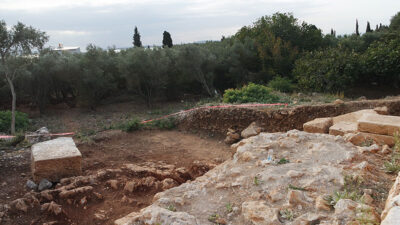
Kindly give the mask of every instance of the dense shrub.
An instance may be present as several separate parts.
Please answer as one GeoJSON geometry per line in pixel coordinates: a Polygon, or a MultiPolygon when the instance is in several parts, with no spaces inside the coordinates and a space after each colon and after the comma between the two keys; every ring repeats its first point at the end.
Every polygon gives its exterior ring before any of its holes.
{"type": "Polygon", "coordinates": [[[130,120],[126,122],[126,123],[121,126],[121,129],[126,132],[130,132],[138,130],[143,126],[139,119],[135,119],[137,118],[130,120]]]}
{"type": "Polygon", "coordinates": [[[400,38],[375,43],[370,46],[364,55],[364,60],[367,77],[366,78],[371,82],[375,82],[382,85],[389,85],[395,87],[400,87],[400,38]]]}
{"type": "Polygon", "coordinates": [[[154,121],[149,123],[148,125],[151,127],[157,128],[160,129],[165,129],[170,130],[176,127],[176,123],[175,119],[171,118],[168,118],[164,119],[156,120],[154,121]]]}
{"type": "Polygon", "coordinates": [[[291,80],[290,79],[278,76],[277,76],[268,83],[268,85],[269,87],[275,90],[287,93],[292,92],[293,92],[294,88],[294,85],[293,85],[291,80]]]}
{"type": "Polygon", "coordinates": [[[292,74],[297,78],[299,88],[310,91],[326,92],[330,92],[334,93],[346,90],[348,87],[352,86],[362,73],[362,65],[359,54],[355,52],[338,48],[331,48],[329,49],[307,53],[295,63],[295,67],[292,74]]]}
{"type": "Polygon", "coordinates": [[[262,85],[252,83],[248,83],[250,84],[245,86],[240,89],[229,89],[225,90],[225,92],[223,96],[223,101],[226,103],[244,103],[251,102],[270,103],[274,103],[279,101],[279,97],[273,95],[267,87],[262,85]]]}
{"type": "MultiPolygon", "coordinates": [[[[11,124],[11,111],[0,111],[0,132],[8,133],[10,132],[11,124]]],[[[29,125],[29,122],[28,115],[24,113],[16,111],[16,121],[15,125],[16,131],[23,131],[27,129],[29,125]]]]}

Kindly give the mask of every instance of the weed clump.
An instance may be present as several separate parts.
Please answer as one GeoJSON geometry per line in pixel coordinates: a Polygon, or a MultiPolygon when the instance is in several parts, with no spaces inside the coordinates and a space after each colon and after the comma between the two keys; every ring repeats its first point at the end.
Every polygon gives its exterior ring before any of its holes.
{"type": "Polygon", "coordinates": [[[396,173],[400,172],[400,134],[398,130],[394,135],[395,145],[394,144],[393,150],[390,161],[384,162],[383,168],[386,173],[396,173]]]}
{"type": "Polygon", "coordinates": [[[176,126],[176,120],[173,118],[165,118],[167,119],[163,119],[152,121],[146,126],[160,129],[165,129],[170,130],[175,128],[176,126]]]}
{"type": "Polygon", "coordinates": [[[326,196],[325,195],[324,200],[328,202],[328,204],[332,206],[336,205],[337,202],[342,199],[350,199],[357,202],[362,202],[362,196],[360,190],[362,190],[362,185],[364,184],[364,180],[359,176],[345,175],[344,178],[344,185],[342,190],[340,191],[336,191],[331,195],[326,196]]]}
{"type": "Polygon", "coordinates": [[[128,121],[126,124],[122,125],[122,130],[126,132],[132,132],[140,129],[142,126],[141,121],[140,123],[139,119],[135,118],[133,119],[128,121]]]}

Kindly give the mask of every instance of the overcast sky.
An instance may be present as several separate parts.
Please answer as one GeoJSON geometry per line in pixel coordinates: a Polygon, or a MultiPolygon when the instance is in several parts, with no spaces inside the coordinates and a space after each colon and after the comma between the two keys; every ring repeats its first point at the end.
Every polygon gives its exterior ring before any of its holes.
{"type": "Polygon", "coordinates": [[[55,46],[62,42],[66,46],[79,46],[84,49],[89,42],[105,48],[110,46],[123,47],[132,47],[132,37],[134,26],[138,26],[144,45],[161,45],[163,30],[169,31],[175,44],[206,40],[218,40],[223,36],[233,35],[240,27],[251,24],[258,18],[264,15],[270,15],[276,12],[291,12],[299,19],[316,25],[327,34],[333,27],[340,34],[352,33],[355,29],[355,21],[358,17],[361,33],[365,30],[367,20],[373,29],[377,23],[389,24],[390,19],[400,8],[400,0],[139,0],[4,0],[0,0],[0,17],[10,26],[19,21],[32,26],[46,32],[50,35],[49,45],[55,46]]]}

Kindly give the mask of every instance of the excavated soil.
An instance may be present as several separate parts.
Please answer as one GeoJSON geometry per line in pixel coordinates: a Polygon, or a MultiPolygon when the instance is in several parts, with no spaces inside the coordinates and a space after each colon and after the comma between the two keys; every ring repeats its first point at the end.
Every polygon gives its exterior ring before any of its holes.
{"type": "Polygon", "coordinates": [[[155,194],[200,176],[220,163],[231,157],[230,148],[217,139],[212,137],[184,133],[176,131],[151,131],[147,130],[130,133],[111,131],[97,135],[93,144],[77,144],[83,156],[83,173],[81,177],[63,179],[52,190],[41,192],[29,192],[25,186],[27,180],[31,179],[30,170],[30,154],[29,149],[17,151],[5,151],[0,153],[0,207],[9,206],[8,217],[4,216],[0,224],[42,224],[46,222],[56,221],[60,224],[113,224],[114,220],[132,212],[150,205],[155,194]],[[11,202],[21,197],[28,207],[27,213],[15,209],[11,202]],[[54,202],[49,212],[40,210],[39,201],[41,206],[45,203],[54,202]],[[57,207],[61,207],[62,212],[56,216],[57,207]]]}

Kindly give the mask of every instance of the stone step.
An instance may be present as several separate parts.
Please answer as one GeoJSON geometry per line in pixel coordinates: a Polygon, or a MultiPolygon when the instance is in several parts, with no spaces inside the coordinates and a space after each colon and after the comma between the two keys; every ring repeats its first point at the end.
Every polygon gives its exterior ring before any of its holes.
{"type": "Polygon", "coordinates": [[[52,140],[38,143],[33,145],[31,149],[31,167],[32,171],[33,179],[37,182],[44,178],[49,180],[53,182],[56,182],[65,177],[76,176],[81,174],[82,168],[81,162],[82,160],[82,156],[71,137],[62,137],[52,140]]]}
{"type": "Polygon", "coordinates": [[[375,114],[367,114],[358,120],[358,130],[361,132],[371,133],[385,135],[393,136],[396,132],[400,131],[400,117],[396,116],[391,116],[375,114]]]}
{"type": "Polygon", "coordinates": [[[351,134],[351,135],[346,137],[346,139],[355,145],[360,146],[367,144],[372,141],[377,144],[380,145],[385,145],[385,144],[391,147],[394,146],[395,142],[394,138],[392,136],[376,134],[360,132],[359,132],[355,134],[351,134]]]}
{"type": "Polygon", "coordinates": [[[303,124],[303,130],[310,133],[328,133],[329,131],[329,126],[330,128],[333,124],[333,121],[331,117],[327,117],[329,118],[318,118],[303,124]]]}
{"type": "Polygon", "coordinates": [[[356,133],[357,131],[357,123],[351,122],[340,122],[335,124],[329,128],[329,134],[332,135],[339,136],[337,135],[344,136],[345,134],[352,133],[356,133]]]}

